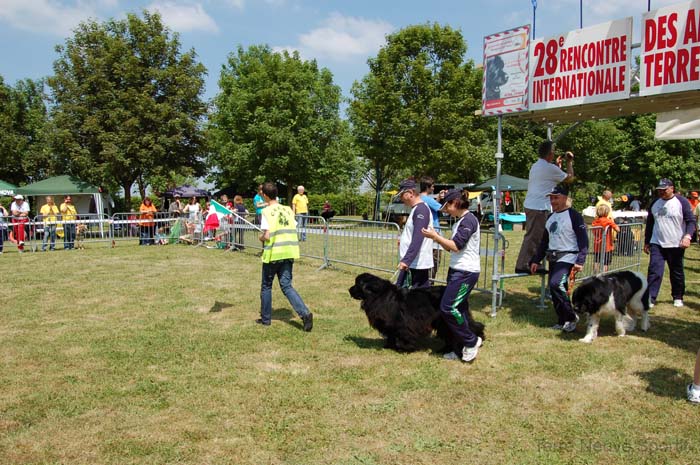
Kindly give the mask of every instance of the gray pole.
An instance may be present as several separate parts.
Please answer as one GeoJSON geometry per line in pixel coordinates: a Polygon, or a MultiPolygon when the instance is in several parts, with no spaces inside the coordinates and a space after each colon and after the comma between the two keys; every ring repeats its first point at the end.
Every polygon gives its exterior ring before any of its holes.
{"type": "Polygon", "coordinates": [[[495,191],[492,199],[493,203],[494,231],[493,271],[492,278],[492,307],[491,316],[495,318],[498,302],[498,292],[500,277],[498,267],[499,240],[501,239],[500,226],[500,219],[499,210],[501,194],[500,192],[501,162],[504,156],[502,152],[502,116],[498,115],[497,151],[495,155],[497,172],[496,175],[496,182],[495,191]]]}

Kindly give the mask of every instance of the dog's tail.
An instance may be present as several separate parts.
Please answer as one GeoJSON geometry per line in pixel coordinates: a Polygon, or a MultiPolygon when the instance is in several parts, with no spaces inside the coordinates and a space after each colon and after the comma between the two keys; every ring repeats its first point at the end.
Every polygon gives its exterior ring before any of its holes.
{"type": "Polygon", "coordinates": [[[648,313],[650,307],[649,296],[649,290],[648,286],[647,286],[642,296],[642,300],[643,310],[648,313]]]}

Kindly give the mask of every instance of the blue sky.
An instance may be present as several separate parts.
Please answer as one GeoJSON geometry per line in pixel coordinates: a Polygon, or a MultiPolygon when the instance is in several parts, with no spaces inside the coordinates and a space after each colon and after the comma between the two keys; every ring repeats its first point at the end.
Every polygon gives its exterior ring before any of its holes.
{"type": "MultiPolygon", "coordinates": [[[[461,30],[468,44],[468,57],[480,63],[483,36],[532,22],[532,5],[531,0],[287,0],[151,0],[145,1],[107,0],[0,0],[0,72],[6,83],[13,84],[21,78],[40,78],[51,74],[53,62],[57,56],[53,47],[63,43],[77,24],[88,18],[101,20],[124,17],[126,12],[140,12],[143,8],[160,11],[166,24],[173,30],[179,32],[183,49],[194,48],[208,71],[205,97],[210,100],[216,93],[220,70],[228,55],[240,45],[267,44],[276,49],[296,49],[307,59],[315,58],[321,66],[329,68],[346,96],[353,82],[362,78],[368,71],[366,63],[384,43],[385,35],[412,24],[435,22],[461,30]]],[[[579,28],[579,0],[538,0],[536,30],[537,37],[555,34],[579,28]]],[[[629,15],[634,17],[635,37],[639,37],[639,18],[647,8],[647,0],[583,0],[583,26],[587,26],[629,15]]],[[[652,9],[679,2],[672,0],[651,0],[652,9]]]]}

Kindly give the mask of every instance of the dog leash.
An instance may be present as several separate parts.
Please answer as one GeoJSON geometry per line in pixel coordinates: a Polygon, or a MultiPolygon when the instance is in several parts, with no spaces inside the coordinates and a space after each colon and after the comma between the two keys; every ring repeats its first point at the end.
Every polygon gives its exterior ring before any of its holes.
{"type": "Polygon", "coordinates": [[[573,268],[572,268],[569,274],[569,276],[567,292],[568,297],[571,298],[571,297],[575,283],[575,277],[577,273],[577,271],[573,268]]]}

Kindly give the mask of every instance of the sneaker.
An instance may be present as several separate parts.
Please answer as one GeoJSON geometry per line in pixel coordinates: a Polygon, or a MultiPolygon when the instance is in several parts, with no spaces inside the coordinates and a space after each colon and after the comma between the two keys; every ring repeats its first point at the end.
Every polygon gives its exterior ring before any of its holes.
{"type": "Polygon", "coordinates": [[[578,323],[579,319],[578,315],[576,315],[576,319],[573,321],[569,321],[564,324],[562,328],[562,331],[569,333],[575,331],[578,323]]]}
{"type": "Polygon", "coordinates": [[[272,324],[268,322],[267,323],[262,320],[263,319],[258,319],[254,321],[256,322],[254,323],[264,326],[269,326],[272,324]]]}
{"type": "Polygon", "coordinates": [[[555,330],[561,331],[563,329],[564,325],[560,324],[556,324],[552,326],[551,325],[550,329],[555,330]]]}
{"type": "Polygon", "coordinates": [[[477,357],[479,348],[483,345],[483,340],[478,336],[477,341],[474,347],[469,348],[465,347],[463,350],[462,360],[468,363],[473,361],[477,357]]]}
{"type": "Polygon", "coordinates": [[[687,400],[692,403],[700,404],[700,390],[693,389],[693,385],[692,383],[687,385],[687,400]]]}
{"type": "Polygon", "coordinates": [[[656,303],[650,302],[649,305],[650,310],[652,308],[654,308],[655,304],[656,303]]]}
{"type": "Polygon", "coordinates": [[[674,307],[682,307],[684,306],[683,301],[682,299],[674,299],[673,304],[674,307]]]}
{"type": "Polygon", "coordinates": [[[314,314],[310,313],[309,314],[302,318],[304,331],[309,332],[312,330],[313,326],[313,315],[314,314]]]}

